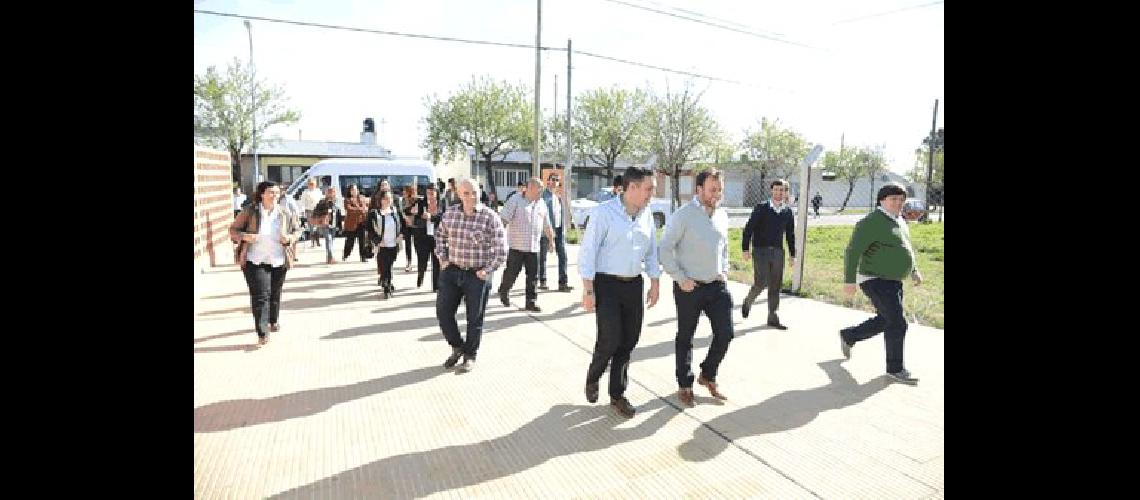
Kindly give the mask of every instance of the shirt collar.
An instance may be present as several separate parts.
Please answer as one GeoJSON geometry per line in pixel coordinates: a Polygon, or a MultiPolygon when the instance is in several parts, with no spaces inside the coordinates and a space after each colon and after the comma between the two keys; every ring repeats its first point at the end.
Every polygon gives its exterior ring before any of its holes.
{"type": "Polygon", "coordinates": [[[773,199],[769,199],[769,204],[777,213],[787,208],[787,204],[786,201],[783,201],[777,206],[773,199]]]}
{"type": "Polygon", "coordinates": [[[889,218],[894,219],[892,220],[896,219],[902,215],[896,216],[891,214],[882,207],[882,205],[880,205],[875,208],[883,213],[889,218]]]}
{"type": "Polygon", "coordinates": [[[266,211],[263,204],[259,203],[257,204],[260,214],[264,218],[271,218],[277,215],[279,208],[279,204],[274,204],[272,209],[270,211],[266,211]]]}

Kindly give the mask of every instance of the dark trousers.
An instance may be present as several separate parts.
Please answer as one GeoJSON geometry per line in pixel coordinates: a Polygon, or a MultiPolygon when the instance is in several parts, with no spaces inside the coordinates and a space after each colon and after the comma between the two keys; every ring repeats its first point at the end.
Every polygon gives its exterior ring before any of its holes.
{"type": "Polygon", "coordinates": [[[774,315],[778,308],[780,297],[780,291],[783,283],[784,257],[784,251],[782,247],[756,247],[751,250],[754,270],[754,283],[745,297],[745,303],[751,304],[764,289],[768,287],[768,306],[769,316],[774,315]]]}
{"type": "Polygon", "coordinates": [[[673,291],[678,319],[678,329],[675,340],[676,362],[676,377],[680,388],[691,388],[695,377],[691,370],[692,350],[692,340],[702,312],[707,316],[711,324],[713,337],[711,345],[704,361],[700,364],[701,372],[705,379],[715,382],[719,366],[726,354],[730,341],[735,337],[731,314],[733,306],[732,299],[725,282],[715,281],[705,285],[697,284],[693,291],[685,293],[675,281],[673,291]]]}
{"type": "MultiPolygon", "coordinates": [[[[404,248],[407,264],[410,265],[412,261],[412,243],[414,236],[414,229],[405,225],[401,230],[401,234],[403,234],[405,244],[404,248]]],[[[419,250],[417,247],[417,253],[419,250]]]]}
{"type": "Polygon", "coordinates": [[[435,240],[434,236],[428,236],[425,228],[418,228],[415,230],[414,243],[416,248],[417,260],[417,287],[421,286],[427,269],[427,262],[430,257],[431,263],[432,291],[438,290],[438,278],[440,261],[434,252],[435,244],[435,240]]]}
{"type": "Polygon", "coordinates": [[[345,238],[343,255],[342,260],[346,260],[351,254],[354,246],[354,242],[357,244],[361,262],[365,262],[367,260],[364,255],[365,235],[365,224],[361,223],[354,231],[345,231],[345,238]]]}
{"type": "MultiPolygon", "coordinates": [[[[554,250],[558,257],[558,268],[559,272],[558,285],[568,285],[567,266],[567,259],[564,241],[564,237],[563,228],[554,228],[555,242],[554,250]]],[[[550,242],[546,236],[542,236],[540,242],[540,250],[538,256],[539,260],[538,267],[538,280],[544,284],[546,281],[546,249],[550,242]]]]}
{"type": "Polygon", "coordinates": [[[611,398],[621,398],[627,387],[627,372],[631,354],[639,339],[644,311],[643,298],[643,280],[640,276],[631,281],[621,281],[608,275],[599,273],[595,275],[594,288],[596,309],[595,314],[598,333],[592,359],[587,374],[587,384],[598,383],[608,364],[610,368],[610,374],[608,392],[611,398]]]}
{"type": "Polygon", "coordinates": [[[498,292],[501,296],[508,294],[516,280],[521,268],[525,267],[525,295],[527,304],[535,304],[537,297],[537,278],[538,256],[537,252],[524,252],[510,248],[508,254],[506,268],[498,292]]]}
{"type": "Polygon", "coordinates": [[[255,321],[255,327],[258,337],[265,337],[269,331],[269,324],[277,324],[280,310],[280,298],[287,270],[284,266],[278,267],[273,267],[268,264],[257,265],[247,262],[243,270],[244,276],[249,290],[252,313],[255,321]]]}
{"type": "Polygon", "coordinates": [[[467,357],[474,358],[480,345],[486,306],[493,274],[489,274],[486,281],[478,279],[474,270],[464,270],[452,265],[441,271],[436,307],[436,314],[442,331],[449,345],[455,348],[461,348],[467,357]],[[459,331],[456,315],[461,297],[466,305],[467,337],[465,342],[459,331]]]}
{"type": "Polygon", "coordinates": [[[861,284],[860,287],[875,307],[877,315],[856,326],[841,330],[841,335],[844,341],[851,345],[859,341],[868,339],[885,331],[886,368],[888,373],[896,373],[904,369],[903,357],[905,336],[908,326],[903,311],[903,285],[901,281],[882,279],[871,279],[861,284]]]}
{"type": "Polygon", "coordinates": [[[390,247],[376,246],[378,273],[380,277],[381,283],[385,288],[390,288],[392,281],[392,274],[393,264],[397,257],[398,251],[398,247],[390,247]]]}

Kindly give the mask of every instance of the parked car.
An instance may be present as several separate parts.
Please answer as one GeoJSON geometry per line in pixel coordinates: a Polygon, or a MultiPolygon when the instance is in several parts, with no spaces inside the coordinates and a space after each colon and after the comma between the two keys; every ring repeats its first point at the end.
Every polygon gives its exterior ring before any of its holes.
{"type": "Polygon", "coordinates": [[[928,218],[929,214],[928,208],[924,200],[913,198],[908,198],[904,203],[902,210],[902,214],[905,219],[909,221],[924,221],[928,218]]]}
{"type": "MultiPolygon", "coordinates": [[[[599,204],[609,200],[615,196],[611,189],[600,189],[582,198],[571,200],[570,208],[572,217],[571,221],[573,226],[584,229],[588,223],[590,211],[599,204]]],[[[654,219],[656,227],[661,228],[666,224],[672,212],[672,207],[669,199],[659,198],[652,198],[650,202],[650,209],[654,219]]]]}

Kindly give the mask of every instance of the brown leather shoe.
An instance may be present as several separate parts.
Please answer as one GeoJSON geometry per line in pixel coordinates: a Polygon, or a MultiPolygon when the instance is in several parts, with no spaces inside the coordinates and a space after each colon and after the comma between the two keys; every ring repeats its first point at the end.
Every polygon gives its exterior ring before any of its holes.
{"type": "Polygon", "coordinates": [[[632,418],[636,411],[625,397],[615,398],[611,398],[611,405],[619,415],[628,418],[632,418]]]}
{"type": "Polygon", "coordinates": [[[698,377],[698,383],[708,388],[709,391],[712,396],[718,399],[724,400],[729,399],[717,390],[717,386],[716,382],[707,379],[702,375],[698,377]]]}
{"type": "Polygon", "coordinates": [[[694,394],[692,388],[680,388],[678,392],[678,398],[682,404],[688,407],[694,407],[694,394]]]}
{"type": "Polygon", "coordinates": [[[277,332],[281,329],[280,328],[279,324],[274,323],[269,325],[269,331],[272,332],[277,332]]]}
{"type": "Polygon", "coordinates": [[[258,346],[264,345],[267,344],[267,343],[269,339],[268,335],[264,335],[266,336],[259,336],[258,341],[258,346]]]}

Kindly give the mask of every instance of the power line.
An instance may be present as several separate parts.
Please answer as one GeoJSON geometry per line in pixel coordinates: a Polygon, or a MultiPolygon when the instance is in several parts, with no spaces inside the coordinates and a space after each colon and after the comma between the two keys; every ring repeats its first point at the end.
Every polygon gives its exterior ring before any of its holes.
{"type": "MultiPolygon", "coordinates": [[[[351,31],[434,40],[485,45],[501,46],[533,50],[535,46],[531,45],[489,41],[397,32],[300,21],[243,15],[195,9],[195,13],[279,23],[329,29],[351,31]]],[[[792,91],[759,84],[744,82],[662,67],[578,50],[576,54],[672,73],[752,87],[783,91],[789,93],[796,93],[792,91]]],[[[566,51],[566,47],[539,47],[543,50],[552,51],[566,51]]]]}
{"type": "MultiPolygon", "coordinates": [[[[204,10],[194,9],[194,13],[198,13],[237,18],[313,27],[370,33],[455,42],[512,47],[517,48],[534,49],[534,45],[519,44],[456,38],[378,30],[334,25],[255,16],[241,15],[204,10]]],[[[557,47],[539,47],[543,50],[558,50],[565,51],[565,48],[557,47]]]]}
{"type": "Polygon", "coordinates": [[[709,76],[696,73],[670,69],[652,65],[596,54],[587,51],[577,50],[575,54],[583,55],[616,62],[638,66],[673,73],[701,78],[714,81],[719,81],[757,88],[766,88],[772,90],[781,90],[790,93],[795,93],[794,91],[783,89],[778,89],[774,87],[763,85],[727,79],[709,76]]]}
{"type": "Polygon", "coordinates": [[[944,0],[925,4],[907,7],[890,11],[847,19],[838,21],[831,25],[835,25],[863,20],[878,17],[909,10],[931,6],[944,3],[944,0]]]}
{"type": "Polygon", "coordinates": [[[629,3],[619,0],[604,0],[614,3],[616,3],[643,10],[678,18],[723,29],[756,37],[806,48],[821,50],[820,48],[808,45],[790,41],[750,31],[743,30],[726,25],[714,23],[700,19],[693,18],[648,7],[629,3]]]}

